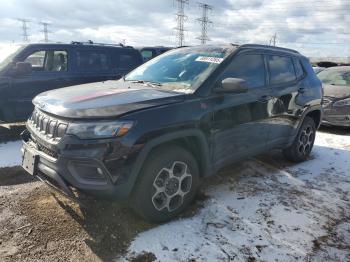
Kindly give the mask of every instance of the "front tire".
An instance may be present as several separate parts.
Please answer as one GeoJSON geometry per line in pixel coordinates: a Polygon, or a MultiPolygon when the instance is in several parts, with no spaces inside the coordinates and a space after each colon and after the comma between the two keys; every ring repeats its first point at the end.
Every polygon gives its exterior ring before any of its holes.
{"type": "Polygon", "coordinates": [[[301,162],[306,160],[309,156],[313,147],[316,133],[316,128],[315,121],[310,117],[306,116],[292,145],[286,149],[283,150],[284,156],[289,160],[295,162],[301,162]]]}
{"type": "Polygon", "coordinates": [[[199,182],[199,172],[197,163],[193,155],[181,147],[173,145],[169,145],[154,150],[147,159],[139,175],[139,177],[131,197],[131,205],[135,212],[145,219],[152,222],[164,222],[173,218],[185,210],[192,201],[197,191],[199,182]]]}

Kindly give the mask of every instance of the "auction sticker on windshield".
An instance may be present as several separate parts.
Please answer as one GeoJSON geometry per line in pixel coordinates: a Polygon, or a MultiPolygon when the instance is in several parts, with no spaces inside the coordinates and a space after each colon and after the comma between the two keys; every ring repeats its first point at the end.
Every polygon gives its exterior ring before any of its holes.
{"type": "Polygon", "coordinates": [[[194,61],[204,62],[215,63],[220,64],[223,60],[223,58],[214,57],[200,56],[194,61]]]}

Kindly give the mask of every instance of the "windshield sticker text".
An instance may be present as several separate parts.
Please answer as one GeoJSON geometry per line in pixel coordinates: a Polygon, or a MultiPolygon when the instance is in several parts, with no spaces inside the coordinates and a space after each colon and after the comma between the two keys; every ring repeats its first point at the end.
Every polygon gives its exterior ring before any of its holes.
{"type": "Polygon", "coordinates": [[[220,64],[223,60],[223,58],[214,57],[200,56],[194,61],[204,62],[213,63],[220,64]]]}

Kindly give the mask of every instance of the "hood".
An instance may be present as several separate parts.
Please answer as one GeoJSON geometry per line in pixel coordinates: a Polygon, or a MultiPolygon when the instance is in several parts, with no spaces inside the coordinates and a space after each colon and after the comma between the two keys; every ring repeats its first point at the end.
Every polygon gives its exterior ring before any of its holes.
{"type": "Polygon", "coordinates": [[[324,96],[328,97],[341,98],[350,96],[350,86],[343,86],[331,85],[323,84],[324,94],[324,96]]]}
{"type": "Polygon", "coordinates": [[[44,111],[56,115],[68,118],[93,118],[114,117],[134,111],[157,106],[184,101],[184,95],[181,93],[153,88],[148,87],[142,84],[137,84],[123,81],[122,79],[117,81],[110,81],[93,83],[67,87],[42,93],[35,97],[33,101],[34,105],[44,111]]]}

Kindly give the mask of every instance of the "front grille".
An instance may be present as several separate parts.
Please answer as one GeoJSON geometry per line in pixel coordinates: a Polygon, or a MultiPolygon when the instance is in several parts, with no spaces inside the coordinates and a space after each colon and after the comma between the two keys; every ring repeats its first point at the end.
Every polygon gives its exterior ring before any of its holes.
{"type": "Polygon", "coordinates": [[[47,155],[52,157],[56,159],[58,158],[58,153],[38,143],[37,144],[37,149],[47,155]]]}
{"type": "Polygon", "coordinates": [[[48,136],[49,138],[53,138],[57,140],[58,140],[63,137],[66,132],[68,125],[64,122],[48,115],[42,112],[37,109],[35,109],[30,119],[29,120],[29,124],[34,128],[44,135],[48,136]]]}

